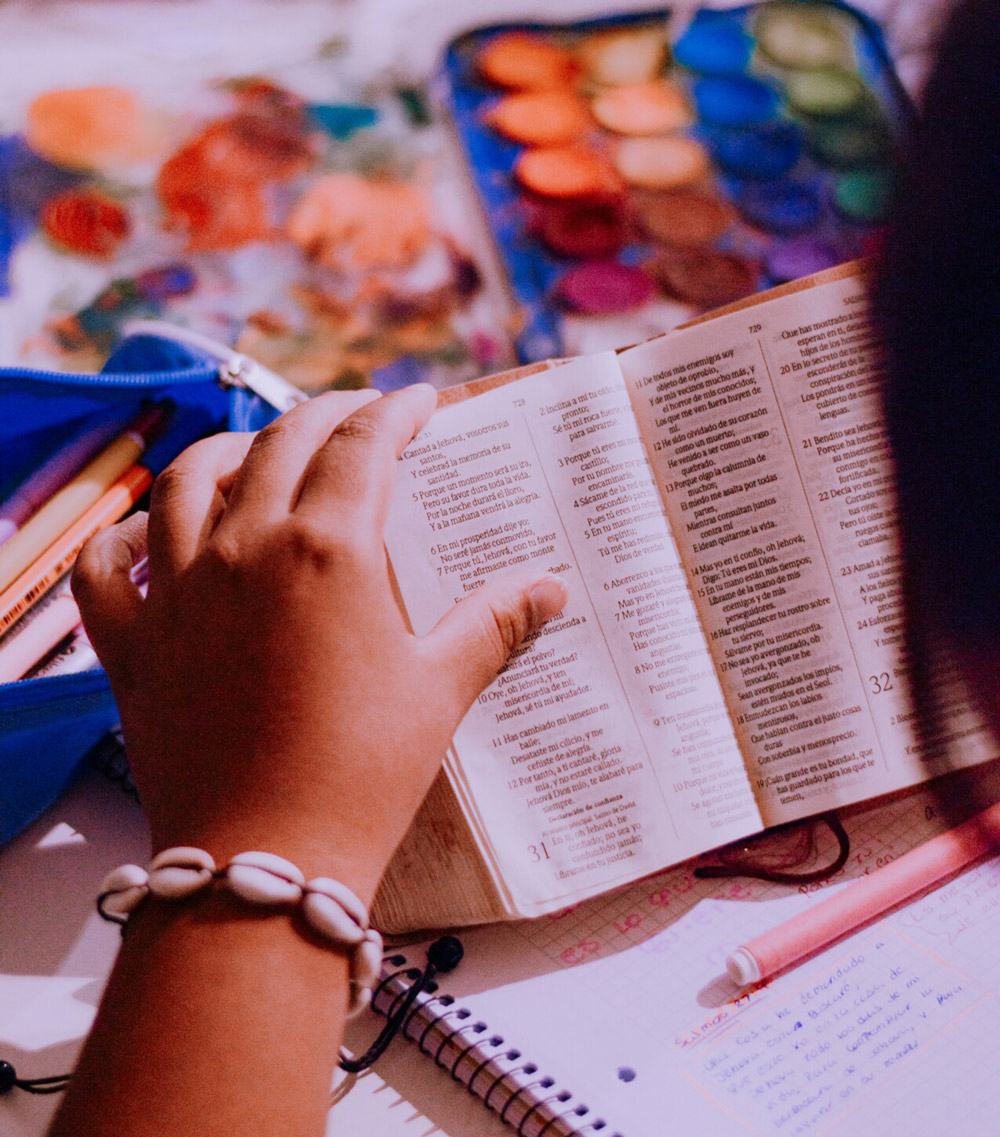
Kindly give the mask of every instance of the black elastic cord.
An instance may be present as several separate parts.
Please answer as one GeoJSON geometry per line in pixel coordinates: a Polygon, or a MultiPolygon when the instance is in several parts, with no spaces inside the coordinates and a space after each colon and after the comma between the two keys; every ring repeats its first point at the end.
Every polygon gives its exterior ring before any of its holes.
{"type": "Polygon", "coordinates": [[[65,1075],[37,1078],[19,1078],[13,1065],[6,1061],[0,1059],[0,1097],[15,1088],[19,1088],[27,1092],[39,1095],[61,1092],[68,1086],[70,1075],[65,1075]]]}
{"type": "Polygon", "coordinates": [[[817,821],[823,821],[837,838],[839,848],[837,857],[828,865],[818,869],[804,872],[791,872],[771,869],[750,863],[750,859],[740,860],[734,857],[729,864],[697,866],[692,874],[699,879],[715,879],[741,876],[776,883],[797,885],[817,882],[831,877],[846,865],[850,852],[850,838],[835,811],[816,816],[817,821]]]}
{"type": "Polygon", "coordinates": [[[427,950],[427,964],[418,978],[414,980],[401,1004],[391,1014],[385,1026],[375,1040],[359,1059],[341,1057],[339,1067],[348,1073],[355,1074],[368,1068],[382,1055],[405,1022],[421,992],[425,990],[437,974],[450,972],[458,965],[464,953],[461,943],[456,937],[446,936],[433,942],[427,950]]]}

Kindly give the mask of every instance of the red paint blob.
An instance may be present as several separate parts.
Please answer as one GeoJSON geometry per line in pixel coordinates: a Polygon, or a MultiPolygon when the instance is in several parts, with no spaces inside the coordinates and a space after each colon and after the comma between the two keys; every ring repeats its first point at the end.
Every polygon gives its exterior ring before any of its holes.
{"type": "Polygon", "coordinates": [[[274,235],[268,191],[272,184],[288,181],[307,170],[313,160],[304,108],[296,100],[268,84],[240,90],[242,108],[238,113],[212,123],[164,163],[157,180],[157,192],[168,214],[167,225],[188,234],[190,250],[230,250],[274,235]]]}
{"type": "Polygon", "coordinates": [[[118,202],[94,190],[70,190],[50,198],[43,206],[40,218],[42,229],[52,240],[73,252],[100,258],[108,258],[114,255],[131,230],[130,220],[126,211],[118,202]]]}
{"type": "Polygon", "coordinates": [[[557,295],[561,303],[572,311],[587,315],[610,315],[630,310],[648,301],[655,291],[653,282],[641,269],[623,265],[611,260],[589,262],[571,270],[558,282],[557,295]]]}
{"type": "Polygon", "coordinates": [[[548,248],[559,255],[583,259],[602,259],[611,257],[619,251],[624,244],[627,236],[624,215],[618,200],[594,198],[568,203],[538,202],[532,216],[531,228],[548,248]]]}

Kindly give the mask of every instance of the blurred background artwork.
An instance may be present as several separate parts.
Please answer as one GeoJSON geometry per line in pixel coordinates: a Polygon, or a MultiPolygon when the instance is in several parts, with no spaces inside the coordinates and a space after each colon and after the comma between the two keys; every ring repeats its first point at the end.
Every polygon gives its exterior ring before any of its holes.
{"type": "Polygon", "coordinates": [[[0,346],[5,362],[66,370],[98,369],[129,318],[160,317],[242,347],[307,390],[376,384],[387,389],[421,379],[442,385],[503,367],[511,358],[503,305],[488,303],[467,222],[475,212],[454,205],[445,134],[424,88],[387,69],[365,75],[351,41],[350,20],[329,4],[162,5],[141,3],[24,8],[3,37],[5,85],[0,153],[0,346]]]}
{"type": "MultiPolygon", "coordinates": [[[[578,35],[581,57],[567,56],[557,28],[548,59],[526,84],[481,62],[497,33],[467,37],[479,25],[543,19],[552,25],[609,16],[608,4],[550,2],[543,14],[515,4],[446,5],[425,0],[181,0],[66,0],[42,5],[13,2],[0,9],[0,361],[30,368],[85,371],[99,368],[128,319],[157,316],[245,350],[307,390],[374,385],[386,389],[425,379],[441,387],[544,355],[620,345],[661,331],[698,309],[775,281],[776,251],[856,254],[876,225],[882,184],[860,186],[837,218],[838,248],[829,227],[809,248],[794,230],[757,244],[762,213],[775,206],[757,178],[742,205],[728,190],[717,141],[731,124],[708,120],[693,81],[756,83],[752,96],[775,88],[775,61],[796,53],[787,28],[772,34],[770,74],[746,76],[752,18],[728,24],[714,46],[698,5],[673,5],[670,23],[637,26],[633,57],[653,25],[660,42],[643,75],[595,76],[626,57],[607,39],[582,88],[575,70],[550,83],[543,71],[561,58],[577,69],[596,41],[578,35]],[[578,133],[595,130],[616,147],[607,185],[565,191],[567,145],[580,157],[578,133]],[[680,209],[683,224],[713,232],[712,260],[692,260],[691,246],[659,240],[657,195],[680,209]],[[688,36],[687,87],[665,78],[671,49],[700,19],[703,35],[688,36]],[[563,150],[563,167],[525,170],[524,150],[563,150]],[[735,75],[718,71],[718,50],[748,50],[735,75]],[[691,294],[698,264],[715,267],[703,302],[691,294]],[[542,252],[526,269],[508,256],[518,240],[542,252]],[[628,218],[607,191],[625,180],[632,199],[628,218]],[[570,132],[569,139],[533,136],[541,118],[570,132]],[[540,312],[559,322],[556,334],[531,338],[540,312]],[[629,230],[636,208],[649,214],[637,241],[629,230]],[[449,42],[465,34],[449,69],[440,65],[449,42]],[[702,147],[679,153],[678,129],[702,147]],[[537,116],[527,104],[540,93],[550,109],[537,116]],[[737,215],[742,219],[719,244],[717,230],[737,215]],[[520,209],[513,241],[503,226],[520,209]],[[685,160],[695,174],[674,184],[685,160]],[[612,245],[588,252],[587,237],[612,245]]],[[[870,0],[860,5],[881,21],[899,75],[916,90],[940,5],[870,0]]],[[[828,65],[799,100],[826,99],[826,108],[803,108],[833,137],[844,120],[828,65]]],[[[780,148],[792,137],[785,112],[772,123],[744,122],[780,148]]],[[[778,205],[801,209],[799,162],[778,205]]],[[[885,142],[884,91],[868,143],[885,142]]],[[[823,9],[830,5],[785,2],[784,10],[823,9]]],[[[744,144],[729,162],[760,156],[744,144]]],[[[794,61],[779,78],[809,72],[794,61]]],[[[872,91],[863,100],[871,124],[872,91]]]]}

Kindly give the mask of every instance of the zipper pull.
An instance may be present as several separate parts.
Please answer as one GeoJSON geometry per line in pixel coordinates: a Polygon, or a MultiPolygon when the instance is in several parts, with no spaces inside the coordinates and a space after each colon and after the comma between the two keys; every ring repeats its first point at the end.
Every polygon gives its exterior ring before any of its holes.
{"type": "Polygon", "coordinates": [[[204,351],[219,362],[219,380],[223,387],[240,387],[250,391],[282,413],[301,403],[308,401],[309,396],[279,375],[256,361],[213,339],[191,330],[162,320],[140,319],[125,323],[122,335],[152,335],[204,351]]]}
{"type": "Polygon", "coordinates": [[[220,365],[219,378],[223,386],[244,387],[282,413],[301,403],[308,401],[309,396],[279,375],[247,356],[232,352],[229,359],[220,365]]]}

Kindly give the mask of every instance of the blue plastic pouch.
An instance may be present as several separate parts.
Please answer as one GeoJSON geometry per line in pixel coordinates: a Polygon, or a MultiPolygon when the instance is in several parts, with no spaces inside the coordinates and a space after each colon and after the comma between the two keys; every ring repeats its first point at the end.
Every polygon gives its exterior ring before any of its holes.
{"type": "MultiPolygon", "coordinates": [[[[100,412],[125,415],[144,398],[170,399],[176,408],[166,432],[147,451],[142,461],[155,475],[194,440],[219,430],[257,430],[273,419],[279,411],[248,388],[256,364],[224,349],[219,353],[145,332],[123,339],[100,373],[85,375],[0,367],[0,497],[9,485],[39,463],[74,425],[100,412]]],[[[30,679],[0,685],[0,843],[6,842],[48,806],[69,783],[82,758],[119,719],[106,675],[100,669],[77,674],[30,679]]]]}

